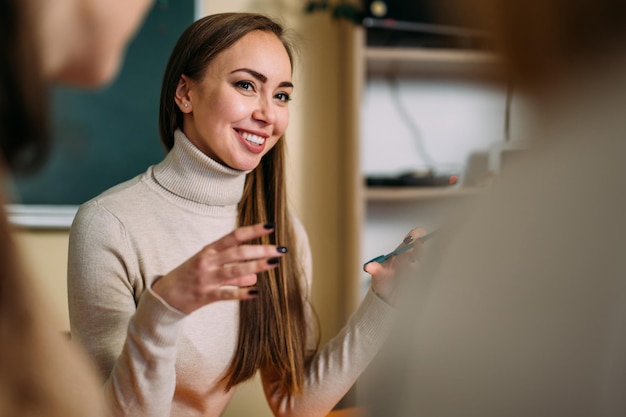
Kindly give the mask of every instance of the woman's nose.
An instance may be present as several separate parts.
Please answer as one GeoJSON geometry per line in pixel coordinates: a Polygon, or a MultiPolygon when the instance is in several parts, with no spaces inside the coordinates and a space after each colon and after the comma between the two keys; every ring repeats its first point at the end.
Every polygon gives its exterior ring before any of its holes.
{"type": "Polygon", "coordinates": [[[259,120],[264,122],[267,124],[273,124],[276,120],[276,113],[271,100],[261,97],[258,101],[255,109],[252,116],[255,120],[259,120]]]}

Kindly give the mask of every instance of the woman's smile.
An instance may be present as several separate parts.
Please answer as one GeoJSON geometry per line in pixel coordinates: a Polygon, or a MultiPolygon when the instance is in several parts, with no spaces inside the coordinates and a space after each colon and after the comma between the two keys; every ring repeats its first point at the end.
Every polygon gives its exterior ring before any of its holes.
{"type": "Polygon", "coordinates": [[[243,144],[245,148],[254,153],[261,153],[265,149],[266,137],[261,135],[252,133],[245,131],[234,129],[243,144]]]}

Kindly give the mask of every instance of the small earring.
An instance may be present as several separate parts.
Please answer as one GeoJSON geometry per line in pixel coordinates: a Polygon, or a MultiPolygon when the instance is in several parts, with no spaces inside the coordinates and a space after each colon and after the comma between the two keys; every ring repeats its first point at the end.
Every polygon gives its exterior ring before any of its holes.
{"type": "Polygon", "coordinates": [[[184,107],[187,108],[188,108],[188,103],[184,103],[184,107]]]}

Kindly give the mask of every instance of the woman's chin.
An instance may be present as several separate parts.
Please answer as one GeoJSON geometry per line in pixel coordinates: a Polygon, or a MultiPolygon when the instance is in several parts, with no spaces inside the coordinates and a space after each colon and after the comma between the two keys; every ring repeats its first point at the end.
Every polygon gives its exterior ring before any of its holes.
{"type": "Polygon", "coordinates": [[[250,171],[255,169],[259,164],[261,160],[261,158],[257,158],[259,159],[244,161],[233,161],[232,163],[224,164],[235,170],[240,171],[250,171]]]}

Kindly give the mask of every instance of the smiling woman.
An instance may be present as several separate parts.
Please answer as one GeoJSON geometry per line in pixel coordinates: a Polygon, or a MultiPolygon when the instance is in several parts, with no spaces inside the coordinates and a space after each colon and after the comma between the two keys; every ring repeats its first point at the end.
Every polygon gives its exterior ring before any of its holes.
{"type": "MultiPolygon", "coordinates": [[[[287,32],[279,23],[263,15],[247,13],[223,13],[198,19],[182,34],[171,53],[162,84],[159,125],[160,137],[168,152],[165,158],[138,176],[108,190],[80,207],[70,232],[68,279],[72,336],[83,342],[100,368],[109,405],[115,415],[184,416],[221,416],[238,385],[260,373],[268,404],[275,415],[325,416],[350,388],[384,341],[396,310],[370,291],[343,331],[318,352],[317,327],[309,299],[312,276],[310,250],[306,230],[287,204],[285,177],[285,133],[289,120],[289,101],[294,89],[292,78],[294,53],[287,32]]],[[[394,267],[380,269],[387,280],[394,267]]]]}

